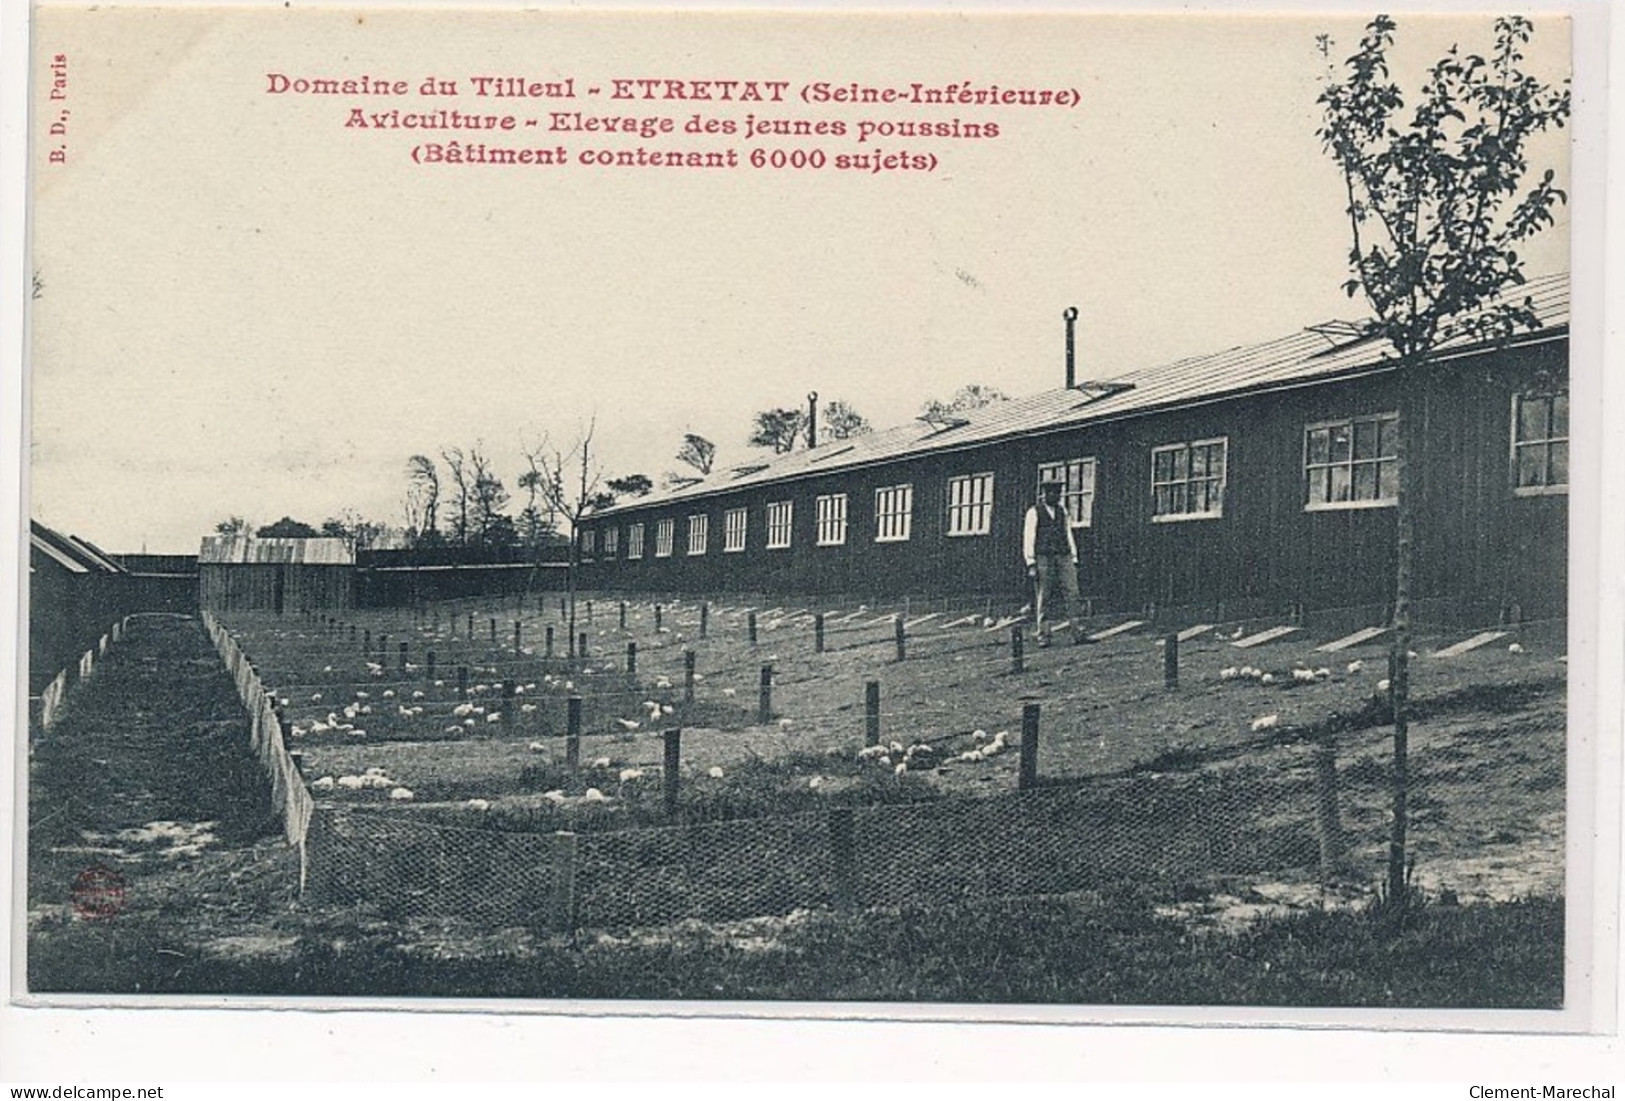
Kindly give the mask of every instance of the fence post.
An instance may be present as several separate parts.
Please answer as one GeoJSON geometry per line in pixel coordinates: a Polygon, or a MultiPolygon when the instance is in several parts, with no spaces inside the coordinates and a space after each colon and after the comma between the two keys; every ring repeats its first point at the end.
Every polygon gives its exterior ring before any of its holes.
{"type": "Polygon", "coordinates": [[[760,724],[766,724],[771,720],[772,710],[772,688],[773,668],[772,664],[763,664],[760,670],[758,719],[760,724]]]}
{"type": "Polygon", "coordinates": [[[522,655],[523,626],[521,621],[517,620],[513,622],[513,644],[514,654],[518,656],[522,655]]]}
{"type": "Polygon", "coordinates": [[[458,695],[460,699],[467,700],[469,688],[469,670],[467,665],[459,665],[458,670],[458,695]]]}
{"type": "Polygon", "coordinates": [[[625,600],[619,602],[619,629],[626,630],[626,612],[627,606],[625,600]]]}
{"type": "Polygon", "coordinates": [[[695,675],[697,655],[693,649],[686,649],[684,653],[684,673],[685,677],[684,694],[684,704],[693,704],[695,699],[695,675]]]}
{"type": "Polygon", "coordinates": [[[381,633],[378,640],[378,664],[381,666],[386,666],[388,661],[388,649],[389,635],[381,633]]]}
{"type": "Polygon", "coordinates": [[[1336,737],[1328,730],[1317,740],[1313,753],[1317,808],[1317,829],[1320,851],[1320,869],[1322,881],[1327,882],[1334,877],[1344,858],[1344,842],[1341,828],[1336,763],[1336,737]]]}
{"type": "Polygon", "coordinates": [[[427,679],[432,683],[435,678],[437,661],[437,656],[435,651],[431,650],[426,653],[426,669],[427,679]]]}
{"type": "Polygon", "coordinates": [[[663,799],[665,813],[669,816],[675,816],[678,809],[680,777],[680,728],[664,730],[663,799]]]}
{"type": "Polygon", "coordinates": [[[849,910],[855,906],[857,897],[854,811],[848,807],[832,809],[827,816],[832,862],[832,900],[838,910],[849,910]]]}
{"type": "Polygon", "coordinates": [[[756,611],[752,610],[748,612],[747,619],[748,642],[752,645],[756,645],[758,640],[757,621],[756,611]]]}
{"type": "Polygon", "coordinates": [[[1019,623],[1011,625],[1010,632],[1010,647],[1011,671],[1018,674],[1024,672],[1024,637],[1022,627],[1019,623]]]}
{"type": "Polygon", "coordinates": [[[398,663],[399,671],[404,673],[408,664],[409,644],[405,641],[398,643],[398,663]]]}
{"type": "Polygon", "coordinates": [[[552,850],[553,878],[550,905],[550,924],[556,932],[575,932],[575,883],[578,852],[578,837],[574,832],[558,831],[553,835],[552,850]]]}
{"type": "Polygon", "coordinates": [[[708,638],[709,618],[709,606],[708,602],[701,602],[699,636],[703,639],[708,638]]]}
{"type": "Polygon", "coordinates": [[[628,640],[626,644],[626,672],[628,676],[635,676],[637,672],[637,645],[635,640],[628,640]]]}
{"type": "Polygon", "coordinates": [[[466,614],[466,633],[471,644],[474,637],[474,616],[471,612],[466,614]]]}
{"type": "Polygon", "coordinates": [[[900,614],[894,617],[894,625],[896,660],[900,662],[906,659],[906,641],[905,628],[903,616],[900,614]]]}
{"type": "Polygon", "coordinates": [[[350,645],[355,645],[357,638],[357,629],[354,624],[350,624],[348,632],[350,645]]]}
{"type": "Polygon", "coordinates": [[[555,630],[551,624],[545,627],[545,643],[544,656],[548,658],[553,658],[555,630]]]}
{"type": "Polygon", "coordinates": [[[657,633],[662,629],[663,615],[663,610],[661,604],[654,604],[654,626],[657,633]]]}
{"type": "Polygon", "coordinates": [[[1018,790],[1030,790],[1038,785],[1038,753],[1041,705],[1037,703],[1026,703],[1023,708],[1023,724],[1020,748],[1020,765],[1018,790]]]}
{"type": "Polygon", "coordinates": [[[491,645],[495,647],[497,643],[497,621],[495,617],[489,617],[489,632],[491,645]]]}
{"type": "Polygon", "coordinates": [[[879,680],[867,680],[865,688],[865,745],[871,747],[879,744],[881,733],[881,712],[880,708],[881,686],[879,680]]]}
{"type": "Polygon", "coordinates": [[[588,633],[584,631],[579,633],[578,656],[584,660],[588,655],[588,633]]]}
{"type": "Polygon", "coordinates": [[[579,769],[581,727],[582,723],[582,697],[573,694],[567,700],[566,751],[566,766],[572,773],[579,769]]]}
{"type": "Polygon", "coordinates": [[[824,613],[815,613],[814,625],[815,633],[815,653],[825,653],[825,620],[824,613]]]}
{"type": "Polygon", "coordinates": [[[558,599],[559,617],[562,621],[567,618],[566,599],[562,597],[558,599]]]}
{"type": "MultiPolygon", "coordinates": [[[[361,649],[364,655],[369,655],[371,651],[371,635],[370,628],[363,629],[363,640],[361,649]]],[[[352,629],[352,640],[353,638],[353,627],[352,629]]]]}
{"type": "Polygon", "coordinates": [[[505,727],[511,727],[513,723],[512,713],[515,699],[514,688],[514,680],[505,677],[501,683],[502,713],[502,722],[505,727]]]}
{"type": "Polygon", "coordinates": [[[589,600],[586,603],[586,616],[588,625],[591,626],[594,621],[594,613],[593,602],[589,600]]]}
{"type": "Polygon", "coordinates": [[[1166,635],[1164,642],[1164,671],[1165,687],[1169,689],[1177,689],[1179,682],[1179,637],[1177,632],[1166,635]]]}

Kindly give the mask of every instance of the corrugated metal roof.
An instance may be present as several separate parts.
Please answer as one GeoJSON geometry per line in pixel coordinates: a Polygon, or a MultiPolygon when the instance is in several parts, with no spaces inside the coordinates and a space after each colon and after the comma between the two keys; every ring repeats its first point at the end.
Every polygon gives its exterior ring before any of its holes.
{"type": "MultiPolygon", "coordinates": [[[[732,490],[1042,432],[1256,391],[1305,383],[1390,367],[1396,355],[1388,341],[1346,336],[1363,329],[1363,324],[1331,320],[1264,343],[1238,347],[1083,383],[1083,389],[1057,389],[956,414],[960,423],[932,424],[918,421],[782,455],[768,456],[716,472],[698,481],[663,489],[596,514],[602,515],[664,503],[699,499],[732,490]],[[1091,383],[1107,387],[1090,392],[1091,383]]],[[[1529,300],[1542,328],[1515,337],[1511,343],[1550,340],[1566,335],[1569,321],[1569,278],[1565,273],[1531,279],[1506,293],[1504,301],[1529,300]]],[[[1488,346],[1460,330],[1439,343],[1438,359],[1488,346]]]]}
{"type": "Polygon", "coordinates": [[[199,553],[199,564],[262,563],[286,563],[310,565],[353,565],[355,560],[348,540],[334,537],[298,538],[268,538],[241,536],[204,536],[199,553]]]}

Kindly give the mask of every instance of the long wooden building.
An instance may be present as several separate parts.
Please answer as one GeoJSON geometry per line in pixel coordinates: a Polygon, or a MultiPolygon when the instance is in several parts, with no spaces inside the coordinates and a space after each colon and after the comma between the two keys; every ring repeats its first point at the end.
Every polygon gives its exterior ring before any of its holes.
{"type": "Polygon", "coordinates": [[[1446,340],[1431,361],[1402,380],[1392,348],[1357,323],[1327,322],[1263,343],[1071,386],[755,461],[595,513],[578,532],[583,577],[593,587],[680,593],[756,592],[889,599],[903,596],[1020,598],[1025,591],[1020,525],[1042,475],[1061,475],[1079,540],[1082,589],[1095,612],[1175,613],[1224,619],[1341,610],[1379,617],[1392,599],[1395,566],[1397,474],[1395,435],[1403,384],[1416,418],[1418,615],[1439,622],[1488,622],[1565,615],[1568,465],[1568,280],[1561,275],[1532,280],[1515,292],[1533,308],[1540,327],[1489,343],[1463,332],[1446,340]]]}

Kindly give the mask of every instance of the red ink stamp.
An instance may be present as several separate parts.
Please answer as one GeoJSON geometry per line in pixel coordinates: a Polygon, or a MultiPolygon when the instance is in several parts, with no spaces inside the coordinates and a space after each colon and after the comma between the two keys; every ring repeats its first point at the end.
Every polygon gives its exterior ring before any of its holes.
{"type": "Polygon", "coordinates": [[[117,915],[123,908],[125,899],[125,880],[118,872],[104,865],[99,864],[88,867],[75,878],[71,892],[72,903],[76,913],[85,920],[107,920],[117,915]]]}

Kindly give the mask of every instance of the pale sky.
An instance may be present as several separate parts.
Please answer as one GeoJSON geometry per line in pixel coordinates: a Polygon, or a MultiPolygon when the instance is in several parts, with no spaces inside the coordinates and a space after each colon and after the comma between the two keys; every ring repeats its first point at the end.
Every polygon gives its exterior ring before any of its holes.
{"type": "MultiPolygon", "coordinates": [[[[808,390],[853,404],[879,426],[911,418],[922,402],[974,381],[1020,395],[1062,384],[1062,308],[1078,306],[1081,372],[1103,375],[1283,334],[1308,323],[1365,313],[1341,291],[1348,245],[1340,177],[1315,140],[1319,32],[1351,51],[1361,23],[1334,17],[779,17],[390,12],[41,10],[34,77],[49,88],[51,54],[69,54],[70,163],[35,166],[34,259],[45,289],[33,308],[32,514],[114,551],[188,552],[228,513],[265,523],[287,514],[315,523],[346,508],[398,526],[408,455],[483,441],[515,496],[521,438],[571,438],[593,414],[608,474],[672,471],[684,430],[714,439],[722,463],[743,461],[753,411],[803,404],[808,390]],[[783,147],[936,152],[936,173],[414,166],[408,132],[345,132],[348,108],[613,113],[744,116],[746,105],[550,103],[266,94],[268,74],[455,78],[507,72],[590,83],[630,77],[1034,86],[1079,89],[1078,108],[767,106],[783,118],[997,121],[996,140],[776,139],[783,147]]],[[[1453,41],[1488,52],[1491,17],[1400,18],[1402,77],[1453,41]]],[[[735,138],[594,139],[532,132],[422,136],[584,148],[752,148],[735,138]]],[[[1567,24],[1543,22],[1525,67],[1546,79],[1568,75],[1567,24]]],[[[1567,268],[1568,214],[1527,255],[1531,275],[1567,268]]],[[[1566,175],[1566,132],[1539,148],[1540,162],[1566,175]]]]}

